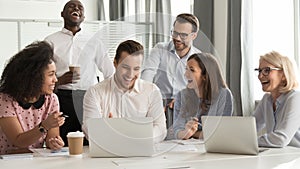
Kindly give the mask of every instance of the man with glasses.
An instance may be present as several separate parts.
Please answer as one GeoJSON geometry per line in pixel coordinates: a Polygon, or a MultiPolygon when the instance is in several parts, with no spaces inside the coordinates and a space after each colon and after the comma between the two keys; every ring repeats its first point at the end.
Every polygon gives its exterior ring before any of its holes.
{"type": "Polygon", "coordinates": [[[172,39],[170,42],[162,43],[157,43],[151,51],[149,56],[145,59],[141,76],[142,79],[150,81],[156,84],[160,89],[164,102],[168,128],[172,125],[173,121],[173,109],[174,99],[177,93],[182,89],[186,87],[187,81],[184,76],[187,60],[189,56],[195,53],[199,53],[201,51],[193,46],[193,40],[196,39],[199,28],[199,22],[196,16],[190,14],[184,13],[178,15],[175,20],[173,24],[173,28],[171,31],[171,35],[172,39]]]}

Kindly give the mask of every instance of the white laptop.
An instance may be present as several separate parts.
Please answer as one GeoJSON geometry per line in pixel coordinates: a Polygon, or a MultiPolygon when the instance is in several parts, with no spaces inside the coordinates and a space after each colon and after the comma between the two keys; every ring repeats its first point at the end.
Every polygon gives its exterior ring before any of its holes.
{"type": "Polygon", "coordinates": [[[257,139],[256,122],[254,117],[229,116],[202,116],[201,118],[203,127],[202,128],[205,147],[207,152],[222,153],[240,154],[257,155],[259,151],[257,139]]]}
{"type": "Polygon", "coordinates": [[[89,141],[89,157],[124,157],[151,156],[154,154],[153,131],[153,119],[149,117],[143,117],[139,118],[92,118],[87,121],[89,141]]]}

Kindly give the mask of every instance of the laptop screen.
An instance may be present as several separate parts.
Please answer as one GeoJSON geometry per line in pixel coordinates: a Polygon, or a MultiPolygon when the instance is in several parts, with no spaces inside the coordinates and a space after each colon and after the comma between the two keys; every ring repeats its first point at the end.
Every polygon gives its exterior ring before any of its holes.
{"type": "Polygon", "coordinates": [[[89,119],[87,123],[88,124],[89,146],[89,155],[92,157],[120,157],[143,156],[150,156],[154,154],[153,131],[153,122],[152,118],[146,117],[140,118],[99,118],[89,119]]]}
{"type": "Polygon", "coordinates": [[[235,154],[250,154],[254,155],[258,154],[258,148],[256,126],[256,122],[254,117],[229,116],[202,116],[203,132],[204,141],[205,147],[207,152],[230,153],[235,154]]]}

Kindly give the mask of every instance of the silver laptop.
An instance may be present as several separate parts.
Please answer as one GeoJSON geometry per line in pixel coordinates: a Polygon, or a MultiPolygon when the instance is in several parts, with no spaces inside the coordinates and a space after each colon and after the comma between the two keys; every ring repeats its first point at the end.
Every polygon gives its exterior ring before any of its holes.
{"type": "Polygon", "coordinates": [[[241,154],[258,155],[259,151],[257,139],[256,122],[254,117],[229,116],[202,116],[201,118],[203,127],[202,128],[205,148],[207,152],[222,153],[241,154]]]}
{"type": "Polygon", "coordinates": [[[92,118],[87,121],[89,141],[89,157],[124,157],[151,156],[154,154],[153,131],[153,119],[149,117],[143,117],[139,118],[92,118]]]}

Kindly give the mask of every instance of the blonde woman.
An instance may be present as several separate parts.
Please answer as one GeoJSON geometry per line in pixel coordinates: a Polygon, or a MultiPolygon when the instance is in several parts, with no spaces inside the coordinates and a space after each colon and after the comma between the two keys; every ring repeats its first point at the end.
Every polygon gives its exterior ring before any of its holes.
{"type": "Polygon", "coordinates": [[[260,57],[259,68],[255,69],[258,73],[258,78],[261,83],[263,92],[266,92],[253,114],[256,119],[258,134],[263,130],[266,132],[258,138],[259,146],[272,147],[283,147],[288,145],[300,147],[300,92],[296,90],[298,83],[296,75],[296,68],[288,57],[282,55],[277,52],[273,51],[260,57]]]}

